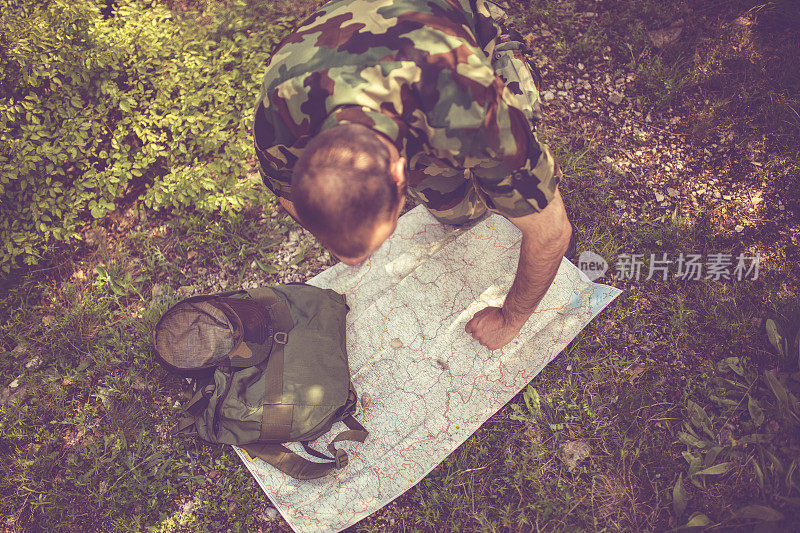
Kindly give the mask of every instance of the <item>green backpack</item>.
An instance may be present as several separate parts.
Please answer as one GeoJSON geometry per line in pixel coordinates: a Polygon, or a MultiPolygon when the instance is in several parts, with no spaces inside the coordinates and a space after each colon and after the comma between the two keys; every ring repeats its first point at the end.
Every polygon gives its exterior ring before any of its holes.
{"type": "Polygon", "coordinates": [[[194,396],[184,407],[185,416],[178,426],[178,433],[197,436],[207,442],[240,445],[251,457],[258,457],[298,480],[318,478],[347,465],[348,456],[334,444],[344,440],[363,442],[369,433],[353,417],[358,399],[350,379],[345,340],[345,316],[348,310],[344,297],[336,292],[303,284],[287,284],[267,288],[191,297],[176,304],[167,311],[155,327],[153,341],[156,355],[169,370],[194,379],[194,396]],[[338,434],[328,445],[329,456],[310,447],[308,443],[328,432],[336,421],[343,421],[349,429],[338,434]],[[325,462],[309,461],[283,446],[284,442],[301,442],[308,453],[325,462]]]}

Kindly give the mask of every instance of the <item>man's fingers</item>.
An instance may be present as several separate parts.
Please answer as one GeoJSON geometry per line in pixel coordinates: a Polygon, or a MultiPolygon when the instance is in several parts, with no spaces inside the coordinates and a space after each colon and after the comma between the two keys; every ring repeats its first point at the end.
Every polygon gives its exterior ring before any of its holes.
{"type": "Polygon", "coordinates": [[[480,320],[483,310],[480,310],[474,314],[472,318],[468,321],[465,327],[465,331],[470,334],[474,336],[474,332],[480,320]]]}

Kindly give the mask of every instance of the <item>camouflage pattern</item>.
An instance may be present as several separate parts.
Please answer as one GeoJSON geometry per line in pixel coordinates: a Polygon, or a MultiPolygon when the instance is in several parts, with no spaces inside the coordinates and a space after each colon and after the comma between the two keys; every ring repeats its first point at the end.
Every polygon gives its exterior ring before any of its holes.
{"type": "Polygon", "coordinates": [[[535,125],[540,116],[538,90],[524,56],[524,44],[507,36],[491,15],[502,16],[502,10],[483,0],[333,0],[307,19],[279,44],[267,67],[255,113],[256,150],[264,183],[276,194],[291,200],[291,169],[310,139],[320,131],[341,123],[361,123],[388,137],[407,161],[406,173],[411,197],[425,204],[434,216],[446,223],[459,224],[483,215],[487,209],[514,218],[542,210],[552,198],[559,178],[550,151],[536,139],[535,125]]]}

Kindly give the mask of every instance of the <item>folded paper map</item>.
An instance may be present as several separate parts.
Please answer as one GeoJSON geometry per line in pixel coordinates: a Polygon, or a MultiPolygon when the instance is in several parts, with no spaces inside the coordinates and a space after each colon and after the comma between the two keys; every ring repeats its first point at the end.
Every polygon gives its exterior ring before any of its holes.
{"type": "MultiPolygon", "coordinates": [[[[535,377],[620,291],[591,281],[569,261],[564,258],[552,286],[517,338],[500,350],[491,352],[465,333],[465,324],[481,307],[501,305],[515,275],[521,239],[520,231],[503,217],[493,215],[467,230],[439,224],[421,205],[400,218],[396,231],[371,258],[357,268],[338,263],[307,282],[345,294],[350,310],[347,323],[347,347],[353,383],[361,400],[356,418],[371,432],[365,443],[344,446],[351,458],[348,466],[325,478],[299,482],[257,459],[252,460],[240,449],[235,449],[264,491],[292,528],[300,532],[342,530],[381,508],[414,486],[535,377]]],[[[316,441],[318,450],[345,427],[338,422],[329,434],[316,441]]],[[[288,447],[303,455],[302,447],[294,443],[288,447]]]]}

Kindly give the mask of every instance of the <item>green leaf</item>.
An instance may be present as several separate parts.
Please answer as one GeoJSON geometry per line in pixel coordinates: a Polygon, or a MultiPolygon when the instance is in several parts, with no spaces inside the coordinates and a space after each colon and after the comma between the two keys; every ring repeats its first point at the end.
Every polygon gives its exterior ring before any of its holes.
{"type": "Polygon", "coordinates": [[[793,506],[798,507],[800,507],[800,498],[792,497],[786,497],[778,495],[777,497],[793,506]]]}
{"type": "Polygon", "coordinates": [[[777,377],[774,371],[766,371],[764,374],[764,378],[766,382],[778,401],[779,410],[783,413],[788,415],[788,392],[784,386],[777,377]]]}
{"type": "Polygon", "coordinates": [[[679,477],[674,486],[673,491],[673,509],[676,516],[680,517],[685,511],[688,501],[688,496],[683,485],[682,473],[680,472],[679,477]]]}
{"type": "Polygon", "coordinates": [[[756,427],[760,426],[764,421],[764,415],[763,411],[756,400],[751,396],[749,396],[748,401],[748,409],[751,417],[756,427]]]}
{"type": "Polygon", "coordinates": [[[301,262],[305,257],[305,253],[301,250],[289,261],[287,266],[292,266],[297,264],[301,262]]]}
{"type": "MultiPolygon", "coordinates": [[[[698,456],[690,456],[686,459],[690,462],[689,463],[688,475],[696,486],[699,486],[699,483],[694,478],[694,474],[701,470],[702,464],[702,458],[698,456]]],[[[686,458],[686,455],[683,456],[686,458]]]]}
{"type": "Polygon", "coordinates": [[[704,448],[707,446],[707,442],[696,438],[689,434],[685,432],[679,432],[678,437],[679,441],[691,447],[700,448],[704,448]]]}
{"type": "Polygon", "coordinates": [[[772,470],[778,475],[781,476],[785,474],[786,470],[785,468],[777,456],[767,449],[764,449],[764,453],[768,458],[772,466],[772,470]]]}
{"type": "Polygon", "coordinates": [[[744,377],[744,370],[742,366],[738,357],[729,357],[724,359],[717,363],[717,367],[718,371],[725,373],[727,370],[731,370],[740,376],[744,377]]]}
{"type": "Polygon", "coordinates": [[[273,265],[267,265],[263,263],[259,260],[255,260],[256,265],[264,272],[268,274],[273,274],[278,272],[278,269],[273,265]]]}
{"type": "Polygon", "coordinates": [[[688,522],[682,528],[702,527],[710,525],[711,523],[710,519],[706,515],[702,513],[694,513],[690,518],[688,522]]]}
{"type": "Polygon", "coordinates": [[[754,471],[760,488],[764,491],[764,477],[762,469],[759,465],[757,460],[754,460],[753,463],[754,471]]]}
{"type": "Polygon", "coordinates": [[[709,394],[709,399],[713,401],[719,405],[724,405],[735,406],[740,403],[732,399],[722,398],[712,394],[709,394]]]}
{"type": "Polygon", "coordinates": [[[714,446],[709,449],[706,453],[704,459],[703,466],[707,468],[708,467],[712,466],[718,457],[720,453],[725,449],[720,446],[714,446]]]}
{"type": "Polygon", "coordinates": [[[798,458],[794,458],[787,471],[785,478],[785,485],[790,493],[794,487],[794,482],[793,477],[798,465],[798,458]]]}
{"type": "Polygon", "coordinates": [[[735,513],[738,518],[743,519],[752,519],[762,521],[775,522],[784,520],[784,515],[768,506],[758,505],[748,505],[735,513]]]}
{"type": "Polygon", "coordinates": [[[737,440],[738,444],[744,445],[747,444],[766,444],[770,442],[774,439],[774,434],[752,434],[741,438],[737,440]]]}
{"type": "Polygon", "coordinates": [[[769,318],[765,322],[765,327],[768,339],[778,355],[782,358],[786,356],[787,352],[787,340],[784,331],[785,328],[779,319],[769,318]]]}
{"type": "Polygon", "coordinates": [[[688,403],[688,408],[692,424],[698,429],[702,430],[712,439],[714,439],[714,435],[711,430],[712,424],[711,420],[704,409],[693,401],[689,400],[688,403]]]}
{"type": "Polygon", "coordinates": [[[708,468],[706,468],[695,473],[693,475],[697,476],[706,475],[720,475],[725,473],[729,471],[732,467],[732,463],[728,462],[724,462],[726,463],[721,463],[708,468]]]}

